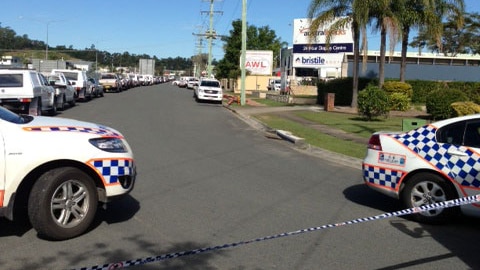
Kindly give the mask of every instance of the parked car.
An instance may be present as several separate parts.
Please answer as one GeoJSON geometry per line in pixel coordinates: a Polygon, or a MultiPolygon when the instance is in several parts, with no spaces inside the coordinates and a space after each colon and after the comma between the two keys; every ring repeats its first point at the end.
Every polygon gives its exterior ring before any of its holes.
{"type": "Polygon", "coordinates": [[[113,73],[101,73],[99,80],[99,85],[100,83],[103,87],[104,92],[110,92],[112,91],[117,92],[121,92],[122,90],[122,86],[117,74],[113,73]]]}
{"type": "Polygon", "coordinates": [[[181,77],[178,83],[177,84],[178,87],[181,88],[186,88],[188,83],[189,77],[181,77]]]}
{"type": "Polygon", "coordinates": [[[195,98],[197,102],[202,100],[215,101],[221,103],[223,99],[223,92],[219,81],[215,79],[210,79],[204,78],[202,79],[201,79],[197,86],[194,87],[194,98],[195,98]]]}
{"type": "Polygon", "coordinates": [[[192,77],[187,80],[187,84],[186,88],[190,89],[194,89],[195,86],[199,85],[199,79],[194,77],[192,77]]]}
{"type": "Polygon", "coordinates": [[[75,91],[71,83],[65,76],[63,73],[55,73],[57,74],[52,74],[47,77],[49,83],[55,90],[55,99],[56,105],[58,110],[64,110],[67,103],[72,107],[76,105],[75,95],[75,91]]]}
{"type": "Polygon", "coordinates": [[[92,90],[86,71],[80,70],[58,69],[53,69],[51,74],[59,73],[63,73],[66,77],[72,84],[77,93],[76,98],[78,100],[89,100],[93,97],[92,90]]]}
{"type": "Polygon", "coordinates": [[[0,107],[0,172],[0,216],[13,220],[17,217],[27,216],[34,229],[43,237],[55,240],[62,240],[75,237],[85,232],[90,226],[94,218],[99,202],[107,202],[116,197],[123,196],[130,192],[134,186],[136,171],[132,151],[124,137],[117,130],[101,125],[63,118],[56,118],[37,116],[19,115],[0,107]]]}
{"type": "Polygon", "coordinates": [[[171,85],[178,86],[178,85],[180,81],[180,79],[174,79],[173,81],[172,79],[171,85]]]}
{"type": "Polygon", "coordinates": [[[279,78],[270,78],[268,82],[267,89],[269,91],[280,91],[281,89],[281,79],[279,78]]]}
{"type": "Polygon", "coordinates": [[[104,97],[104,90],[103,86],[99,83],[97,79],[90,77],[89,76],[88,81],[89,81],[92,88],[93,88],[92,92],[94,97],[104,97]]]}
{"type": "Polygon", "coordinates": [[[145,86],[152,85],[153,85],[154,81],[153,81],[154,79],[152,75],[150,75],[146,74],[148,75],[143,75],[144,79],[144,84],[145,86]]]}
{"type": "Polygon", "coordinates": [[[57,111],[55,100],[55,91],[53,87],[49,85],[45,77],[40,73],[34,70],[10,69],[0,69],[0,101],[1,105],[21,113],[36,115],[41,115],[43,111],[47,111],[49,115],[55,115],[57,111]]]}
{"type": "Polygon", "coordinates": [[[138,77],[138,74],[135,74],[131,73],[127,75],[129,76],[132,83],[132,87],[136,87],[141,85],[140,84],[138,77]]]}
{"type": "Polygon", "coordinates": [[[129,76],[125,74],[119,74],[117,75],[119,79],[121,84],[122,90],[127,90],[131,88],[132,86],[132,82],[129,76]]]}
{"type": "MultiPolygon", "coordinates": [[[[480,114],[476,114],[444,120],[403,133],[378,132],[373,134],[369,140],[367,154],[363,162],[363,177],[366,184],[373,189],[402,201],[407,208],[412,208],[478,194],[480,190],[480,114]]],[[[480,216],[480,204],[468,204],[458,208],[436,209],[414,214],[413,218],[422,222],[443,222],[455,217],[460,211],[467,215],[480,216]]]]}

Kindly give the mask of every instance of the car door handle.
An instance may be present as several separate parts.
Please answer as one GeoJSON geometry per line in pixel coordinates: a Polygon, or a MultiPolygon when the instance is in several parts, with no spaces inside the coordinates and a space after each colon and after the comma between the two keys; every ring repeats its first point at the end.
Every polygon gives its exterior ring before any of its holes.
{"type": "Polygon", "coordinates": [[[462,151],[456,150],[448,150],[447,152],[448,154],[462,157],[468,156],[468,154],[462,151]]]}

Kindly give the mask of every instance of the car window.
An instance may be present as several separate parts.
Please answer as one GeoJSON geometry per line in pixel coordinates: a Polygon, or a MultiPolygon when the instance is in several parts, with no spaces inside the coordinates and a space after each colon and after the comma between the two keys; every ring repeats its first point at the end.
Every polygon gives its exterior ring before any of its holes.
{"type": "Polygon", "coordinates": [[[40,76],[38,76],[34,73],[30,73],[30,77],[34,86],[38,86],[42,84],[41,83],[39,77],[40,76]]]}
{"type": "Polygon", "coordinates": [[[52,83],[57,84],[61,84],[62,82],[59,76],[53,75],[52,75],[48,77],[48,80],[50,84],[52,83]]]}
{"type": "Polygon", "coordinates": [[[102,74],[101,78],[104,79],[115,79],[115,75],[111,74],[102,74]]]}
{"type": "Polygon", "coordinates": [[[63,72],[65,76],[67,79],[76,81],[77,79],[78,73],[74,72],[63,72]]]}
{"type": "Polygon", "coordinates": [[[215,81],[202,81],[201,84],[201,86],[216,87],[220,87],[219,82],[215,81]]]}
{"type": "Polygon", "coordinates": [[[477,121],[473,122],[468,122],[466,126],[465,132],[464,143],[465,146],[480,148],[480,121],[477,121]]]}
{"type": "Polygon", "coordinates": [[[6,87],[4,88],[13,87],[23,87],[23,74],[0,74],[0,87],[6,87]]]}
{"type": "Polygon", "coordinates": [[[42,85],[49,85],[48,81],[43,74],[39,74],[39,80],[41,81],[42,85]]]}
{"type": "Polygon", "coordinates": [[[438,142],[451,144],[456,145],[462,145],[464,134],[466,121],[462,121],[462,122],[455,123],[450,125],[448,125],[439,129],[436,134],[436,138],[438,142]]]}

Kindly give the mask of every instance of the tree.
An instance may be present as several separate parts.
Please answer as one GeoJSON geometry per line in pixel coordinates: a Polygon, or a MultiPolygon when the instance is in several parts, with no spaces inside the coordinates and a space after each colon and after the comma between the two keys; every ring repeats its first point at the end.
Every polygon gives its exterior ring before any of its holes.
{"type": "Polygon", "coordinates": [[[454,0],[450,1],[444,0],[435,0],[432,6],[430,6],[432,19],[427,20],[424,24],[419,27],[420,29],[418,36],[414,38],[409,45],[414,48],[419,48],[419,54],[425,45],[430,51],[444,54],[445,55],[455,55],[459,52],[466,52],[462,49],[467,46],[466,44],[477,41],[478,35],[475,35],[475,28],[478,34],[478,16],[475,24],[475,14],[470,15],[464,13],[464,0],[454,0]]]}
{"type": "MultiPolygon", "coordinates": [[[[431,40],[435,40],[437,44],[442,32],[442,23],[441,21],[444,13],[454,9],[458,11],[463,10],[463,1],[423,0],[398,0],[400,1],[395,1],[393,6],[394,12],[401,24],[401,33],[402,37],[401,50],[401,56],[400,81],[404,82],[405,78],[407,51],[409,42],[410,29],[414,28],[425,29],[425,34],[429,36],[431,40]]],[[[422,42],[418,47],[423,47],[426,42],[422,42]]],[[[418,53],[421,54],[421,49],[418,53]]]]}
{"type": "Polygon", "coordinates": [[[366,27],[368,20],[368,1],[344,0],[333,1],[329,0],[312,0],[312,1],[308,9],[308,17],[311,21],[310,32],[317,32],[322,25],[331,23],[335,20],[337,21],[330,26],[326,39],[327,46],[329,46],[332,36],[336,29],[341,29],[349,24],[352,29],[354,44],[354,61],[353,74],[352,97],[351,108],[357,108],[358,88],[360,51],[360,47],[366,48],[366,27]],[[362,36],[362,45],[359,43],[362,36]]]}
{"type": "Polygon", "coordinates": [[[400,23],[401,33],[401,53],[400,76],[400,81],[405,82],[406,65],[407,57],[407,53],[409,42],[409,36],[412,28],[417,28],[421,26],[428,26],[431,30],[439,27],[434,12],[432,12],[431,1],[419,0],[399,0],[397,1],[393,1],[392,5],[392,9],[395,15],[398,19],[400,23]]]}
{"type": "Polygon", "coordinates": [[[392,4],[396,1],[388,0],[370,0],[369,3],[370,10],[369,15],[370,19],[374,22],[374,30],[380,31],[380,50],[379,73],[378,78],[379,82],[379,88],[382,88],[385,80],[384,75],[384,71],[386,56],[387,34],[390,38],[390,51],[393,51],[395,44],[396,44],[400,34],[399,33],[400,23],[398,19],[395,15],[392,9],[392,4]]]}
{"type": "MultiPolygon", "coordinates": [[[[217,77],[222,78],[237,78],[240,74],[239,62],[241,51],[241,20],[236,20],[232,22],[233,29],[230,31],[230,35],[222,38],[225,43],[224,48],[224,58],[218,62],[217,69],[217,77]]],[[[247,28],[247,50],[269,50],[273,51],[274,59],[277,59],[281,48],[287,44],[282,42],[280,38],[276,36],[275,32],[267,26],[261,27],[257,27],[250,24],[247,28]]]]}

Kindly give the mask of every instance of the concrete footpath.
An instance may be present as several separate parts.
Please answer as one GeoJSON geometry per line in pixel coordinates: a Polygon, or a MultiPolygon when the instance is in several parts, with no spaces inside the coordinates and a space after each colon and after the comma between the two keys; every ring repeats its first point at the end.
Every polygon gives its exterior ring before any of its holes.
{"type": "MultiPolygon", "coordinates": [[[[321,125],[296,116],[291,112],[295,111],[308,110],[322,112],[324,107],[313,105],[289,106],[273,107],[255,103],[254,101],[248,100],[247,102],[248,106],[229,106],[224,104],[224,107],[235,113],[238,117],[254,128],[267,133],[271,136],[276,136],[291,143],[294,148],[307,154],[313,155],[317,157],[325,159],[340,165],[348,166],[354,168],[361,169],[361,159],[347,156],[309,145],[303,139],[292,134],[287,130],[276,130],[269,127],[252,116],[258,114],[266,114],[264,113],[274,114],[302,124],[326,134],[347,140],[358,142],[366,145],[368,140],[325,125],[321,125]]],[[[335,108],[338,110],[347,112],[348,108],[335,108]]]]}

